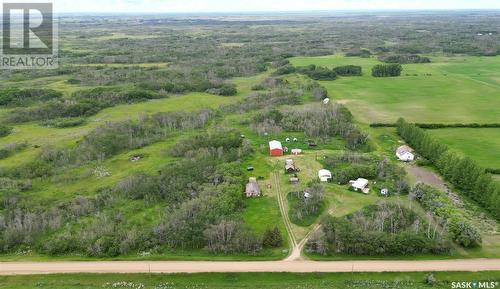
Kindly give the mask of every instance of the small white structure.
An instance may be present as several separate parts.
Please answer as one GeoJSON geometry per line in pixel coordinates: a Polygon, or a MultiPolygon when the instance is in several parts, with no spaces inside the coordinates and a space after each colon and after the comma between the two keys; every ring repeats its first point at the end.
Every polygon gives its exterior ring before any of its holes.
{"type": "Polygon", "coordinates": [[[297,155],[295,156],[300,155],[302,154],[302,150],[300,149],[292,149],[291,151],[292,155],[297,155]]]}
{"type": "Polygon", "coordinates": [[[330,99],[329,98],[325,98],[323,101],[323,104],[327,105],[328,103],[329,105],[330,99]]]}
{"type": "Polygon", "coordinates": [[[412,161],[415,159],[415,155],[413,154],[413,150],[408,146],[406,145],[402,145],[404,146],[400,146],[396,151],[396,156],[398,159],[398,160],[406,162],[412,161]]]}
{"type": "Polygon", "coordinates": [[[284,141],[289,142],[292,140],[290,138],[285,138],[287,139],[284,141]]]}
{"type": "Polygon", "coordinates": [[[298,138],[294,137],[296,138],[293,138],[293,141],[296,142],[298,141],[298,138]]]}
{"type": "Polygon", "coordinates": [[[381,195],[386,196],[388,196],[389,192],[390,191],[386,188],[383,188],[381,191],[381,195]]]}
{"type": "Polygon", "coordinates": [[[308,192],[304,192],[304,199],[309,199],[311,196],[312,195],[308,192]]]}
{"type": "Polygon", "coordinates": [[[329,170],[323,169],[318,172],[318,176],[321,182],[329,182],[332,178],[332,174],[329,170]]]}
{"type": "Polygon", "coordinates": [[[358,178],[358,179],[354,181],[352,179],[350,182],[352,188],[356,191],[361,191],[366,194],[368,194],[369,190],[367,187],[369,183],[370,182],[366,179],[362,178],[358,178]]]}

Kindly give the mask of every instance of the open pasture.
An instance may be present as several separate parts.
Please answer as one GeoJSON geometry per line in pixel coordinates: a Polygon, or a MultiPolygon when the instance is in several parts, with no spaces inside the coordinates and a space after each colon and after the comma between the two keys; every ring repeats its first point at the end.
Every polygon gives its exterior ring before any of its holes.
{"type": "Polygon", "coordinates": [[[358,65],[363,67],[363,77],[341,77],[334,81],[324,81],[320,83],[327,88],[331,97],[336,100],[345,103],[360,121],[367,123],[380,122],[394,122],[400,117],[404,117],[409,121],[427,123],[489,123],[498,121],[500,114],[498,108],[500,104],[500,72],[500,57],[476,57],[468,56],[446,57],[436,57],[430,56],[432,63],[426,64],[411,64],[403,65],[403,71],[401,77],[391,78],[375,78],[371,76],[371,68],[380,62],[374,58],[346,57],[339,55],[315,57],[297,57],[291,59],[291,63],[296,66],[303,66],[313,64],[330,68],[345,65],[358,65]]]}

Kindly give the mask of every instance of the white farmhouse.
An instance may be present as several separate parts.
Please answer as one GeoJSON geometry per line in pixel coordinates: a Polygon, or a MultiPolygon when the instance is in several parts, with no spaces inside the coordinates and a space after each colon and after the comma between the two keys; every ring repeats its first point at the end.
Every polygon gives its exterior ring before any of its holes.
{"type": "Polygon", "coordinates": [[[329,170],[323,169],[318,172],[318,176],[321,182],[329,182],[332,178],[332,174],[329,170]]]}
{"type": "Polygon", "coordinates": [[[356,191],[361,191],[366,194],[368,194],[369,190],[367,187],[369,183],[370,182],[366,179],[362,178],[358,178],[357,180],[351,180],[350,183],[351,187],[356,191]]]}
{"type": "Polygon", "coordinates": [[[398,160],[406,162],[413,161],[415,158],[415,154],[414,156],[413,151],[409,146],[403,145],[404,146],[400,146],[396,151],[396,156],[398,159],[398,160]]]}

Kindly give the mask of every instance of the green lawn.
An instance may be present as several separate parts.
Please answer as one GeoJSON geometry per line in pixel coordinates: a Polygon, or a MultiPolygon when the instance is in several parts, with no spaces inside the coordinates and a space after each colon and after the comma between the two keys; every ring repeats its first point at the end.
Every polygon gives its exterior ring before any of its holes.
{"type": "Polygon", "coordinates": [[[500,168],[500,129],[491,128],[485,129],[472,128],[474,129],[454,128],[456,129],[448,129],[428,130],[429,133],[454,150],[477,161],[480,165],[486,168],[500,168]]]}
{"type": "Polygon", "coordinates": [[[393,78],[375,78],[371,76],[371,68],[380,61],[372,58],[345,57],[338,55],[317,57],[297,57],[291,59],[292,64],[299,66],[313,64],[330,67],[350,64],[362,66],[364,76],[360,77],[342,77],[334,81],[324,81],[320,83],[327,88],[332,98],[346,104],[359,120],[366,123],[377,122],[395,122],[400,116],[415,122],[454,123],[480,122],[479,123],[497,122],[500,117],[498,109],[500,105],[500,57],[431,57],[433,63],[427,64],[414,64],[404,65],[404,70],[401,77],[393,78]]]}
{"type": "Polygon", "coordinates": [[[301,273],[215,273],[193,274],[128,274],[124,275],[116,274],[67,274],[23,276],[0,276],[0,287],[4,289],[24,289],[39,288],[62,289],[78,289],[83,288],[87,289],[126,288],[161,289],[224,288],[261,288],[272,289],[291,288],[304,289],[315,288],[342,289],[346,288],[361,289],[395,288],[402,289],[439,288],[448,289],[453,287],[451,282],[466,281],[479,281],[498,282],[500,278],[500,272],[437,272],[432,274],[437,282],[432,286],[425,284],[424,279],[428,273],[301,273]]]}

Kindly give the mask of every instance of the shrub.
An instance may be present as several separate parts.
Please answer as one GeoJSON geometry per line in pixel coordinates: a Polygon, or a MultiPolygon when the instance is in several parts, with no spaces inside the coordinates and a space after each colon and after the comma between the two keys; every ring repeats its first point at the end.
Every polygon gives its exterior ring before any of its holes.
{"type": "Polygon", "coordinates": [[[0,91],[0,105],[23,105],[27,102],[32,101],[45,101],[53,99],[62,97],[62,93],[54,90],[48,89],[9,89],[0,91]]]}
{"type": "Polygon", "coordinates": [[[4,137],[10,134],[11,134],[11,133],[13,129],[10,127],[4,124],[0,124],[0,137],[4,137]]]}
{"type": "Polygon", "coordinates": [[[362,74],[362,66],[348,65],[346,66],[342,66],[336,67],[333,69],[336,73],[337,74],[343,76],[361,76],[362,74]]]}
{"type": "Polygon", "coordinates": [[[383,56],[379,57],[379,60],[386,63],[410,64],[415,63],[429,63],[431,62],[430,58],[412,54],[413,55],[397,55],[383,56]]]}
{"type": "Polygon", "coordinates": [[[281,232],[277,226],[273,227],[275,228],[267,228],[263,236],[263,240],[262,242],[264,247],[269,248],[277,248],[282,246],[283,244],[283,238],[281,232]]]}
{"type": "Polygon", "coordinates": [[[372,69],[372,76],[377,77],[395,77],[400,76],[403,69],[401,65],[399,64],[388,64],[384,65],[380,64],[382,65],[375,65],[372,69]]]}
{"type": "Polygon", "coordinates": [[[57,118],[59,119],[55,119],[44,121],[43,124],[44,125],[48,127],[63,128],[77,127],[85,123],[85,119],[83,118],[57,118]]]}
{"type": "Polygon", "coordinates": [[[443,219],[443,226],[447,226],[449,232],[453,240],[462,246],[467,248],[481,246],[481,236],[478,230],[473,225],[469,223],[463,215],[456,209],[454,205],[445,193],[437,190],[427,185],[421,184],[417,184],[412,190],[412,192],[415,196],[418,202],[427,210],[435,214],[443,219]]]}

